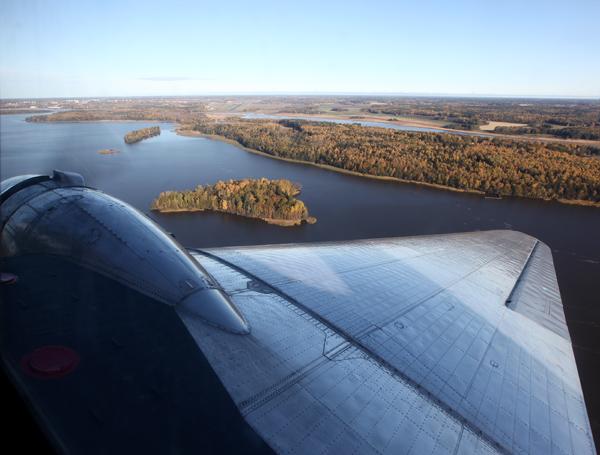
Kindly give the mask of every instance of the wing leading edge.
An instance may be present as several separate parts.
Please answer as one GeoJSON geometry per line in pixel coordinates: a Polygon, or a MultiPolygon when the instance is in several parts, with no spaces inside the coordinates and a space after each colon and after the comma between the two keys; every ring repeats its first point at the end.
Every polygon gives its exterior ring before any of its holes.
{"type": "Polygon", "coordinates": [[[595,453],[592,437],[549,248],[532,237],[513,231],[491,231],[474,233],[319,244],[229,248],[191,252],[228,294],[250,324],[250,335],[241,336],[227,333],[180,313],[181,317],[247,421],[278,453],[468,453],[472,452],[595,453]]]}

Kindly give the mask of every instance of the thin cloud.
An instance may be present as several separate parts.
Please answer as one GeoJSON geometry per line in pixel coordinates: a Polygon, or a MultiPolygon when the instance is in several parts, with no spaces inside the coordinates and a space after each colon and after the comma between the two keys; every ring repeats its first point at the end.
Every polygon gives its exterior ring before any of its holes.
{"type": "Polygon", "coordinates": [[[154,76],[152,77],[142,77],[137,79],[139,80],[148,81],[163,82],[186,81],[203,81],[212,80],[209,78],[198,78],[188,77],[166,76],[154,76]]]}

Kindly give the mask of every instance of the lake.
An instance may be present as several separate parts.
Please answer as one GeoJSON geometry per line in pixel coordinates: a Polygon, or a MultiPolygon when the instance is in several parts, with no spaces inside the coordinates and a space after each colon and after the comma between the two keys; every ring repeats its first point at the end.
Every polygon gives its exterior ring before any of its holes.
{"type": "Polygon", "coordinates": [[[174,124],[151,122],[110,122],[49,124],[24,122],[26,115],[2,115],[0,119],[0,179],[22,174],[49,173],[55,168],[82,173],[88,184],[128,202],[144,212],[173,234],[185,246],[194,247],[318,241],[445,233],[490,229],[515,229],[537,237],[552,248],[569,328],[594,431],[598,433],[600,414],[600,310],[600,209],[524,199],[486,199],[480,196],[434,189],[416,185],[382,181],[340,174],[311,166],[284,162],[250,153],[232,145],[212,139],[183,137],[174,134],[174,124]],[[199,184],[213,183],[220,179],[234,179],[247,177],[287,178],[302,185],[301,198],[318,220],[316,224],[287,228],[225,214],[210,213],[168,214],[148,213],[151,202],[161,191],[189,189],[199,184]],[[154,125],[162,127],[161,135],[136,144],[126,145],[122,138],[127,131],[154,125]],[[107,148],[118,149],[120,154],[102,156],[98,151],[107,148]]]}

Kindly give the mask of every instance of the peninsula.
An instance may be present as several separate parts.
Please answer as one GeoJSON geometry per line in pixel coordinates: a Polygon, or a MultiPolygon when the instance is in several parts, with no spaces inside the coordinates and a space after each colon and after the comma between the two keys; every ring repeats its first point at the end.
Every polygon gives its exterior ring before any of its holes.
{"type": "Polygon", "coordinates": [[[350,124],[339,124],[298,120],[248,120],[229,118],[219,121],[204,120],[196,122],[191,129],[193,133],[222,138],[236,143],[250,150],[276,158],[307,163],[339,171],[373,177],[391,179],[495,196],[512,196],[559,201],[574,204],[600,206],[600,159],[594,155],[595,149],[576,144],[543,143],[432,133],[409,132],[350,124]]]}
{"type": "Polygon", "coordinates": [[[303,221],[312,224],[316,222],[316,218],[309,216],[308,210],[304,203],[295,197],[300,193],[300,186],[288,180],[271,180],[263,178],[260,179],[249,179],[220,181],[213,185],[201,185],[192,190],[163,192],[153,201],[151,209],[161,212],[185,212],[209,210],[239,215],[251,218],[257,218],[272,224],[283,226],[300,225],[303,221]]]}
{"type": "Polygon", "coordinates": [[[124,138],[125,143],[130,144],[136,143],[145,139],[155,136],[160,135],[160,127],[154,126],[155,127],[150,127],[132,131],[126,134],[124,138]]]}

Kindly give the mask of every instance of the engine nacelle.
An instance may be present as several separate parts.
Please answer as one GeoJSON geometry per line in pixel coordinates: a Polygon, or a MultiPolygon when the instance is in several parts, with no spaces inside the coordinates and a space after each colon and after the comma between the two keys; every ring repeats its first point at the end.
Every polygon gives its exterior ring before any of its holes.
{"type": "Polygon", "coordinates": [[[54,170],[53,176],[29,175],[15,177],[2,181],[0,188],[0,256],[7,257],[26,255],[57,255],[93,270],[166,304],[175,305],[222,329],[239,334],[249,334],[249,327],[243,316],[207,273],[175,240],[145,215],[124,202],[86,186],[82,175],[54,170]]]}

